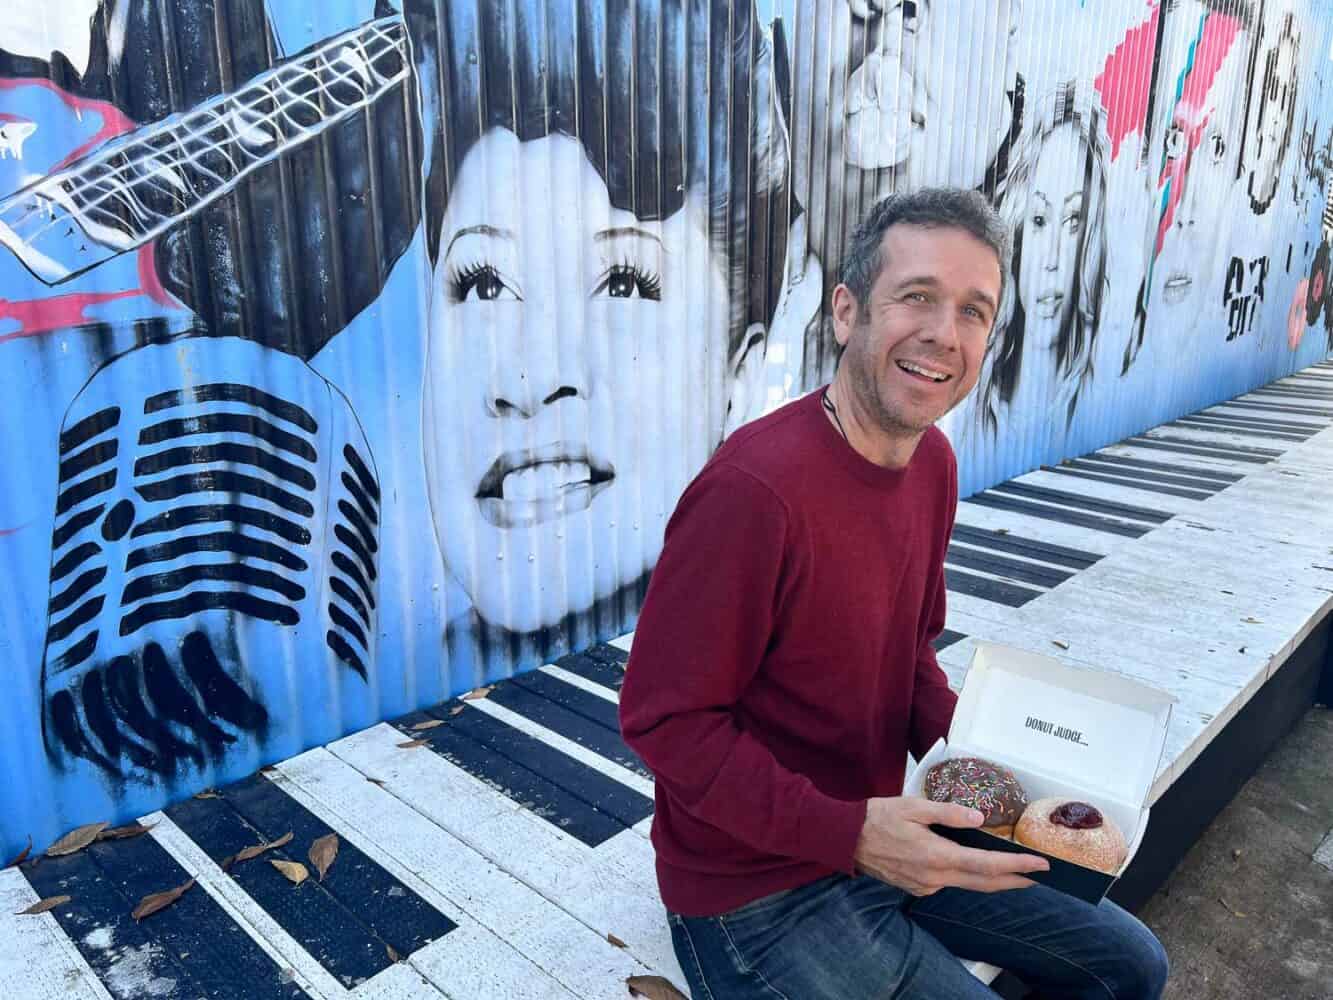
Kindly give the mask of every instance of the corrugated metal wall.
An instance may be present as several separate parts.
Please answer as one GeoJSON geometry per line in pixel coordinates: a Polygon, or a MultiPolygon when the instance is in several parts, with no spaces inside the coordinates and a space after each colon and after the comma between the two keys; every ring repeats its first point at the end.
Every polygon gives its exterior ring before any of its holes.
{"type": "Polygon", "coordinates": [[[343,1],[315,6],[266,0],[86,0],[9,6],[0,16],[0,392],[6,483],[0,494],[0,561],[6,576],[0,655],[9,680],[0,744],[0,856],[91,819],[118,819],[632,627],[674,500],[727,432],[831,376],[836,359],[825,307],[851,226],[878,196],[935,182],[981,188],[1013,226],[1019,251],[977,392],[946,420],[968,491],[1119,437],[1306,365],[1330,351],[1333,305],[1323,305],[1329,233],[1319,225],[1333,159],[1328,0],[476,0],[343,1]]]}

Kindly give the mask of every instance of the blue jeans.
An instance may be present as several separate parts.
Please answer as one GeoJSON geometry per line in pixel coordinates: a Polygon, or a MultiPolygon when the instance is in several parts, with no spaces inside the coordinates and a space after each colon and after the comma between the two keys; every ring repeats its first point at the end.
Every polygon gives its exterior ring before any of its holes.
{"type": "Polygon", "coordinates": [[[695,1000],[859,1000],[863,998],[963,1000],[996,996],[960,963],[959,958],[981,960],[1010,970],[1045,997],[1084,1000],[1157,1000],[1165,986],[1168,969],[1166,953],[1151,931],[1126,911],[1106,900],[1094,906],[1042,886],[987,894],[950,888],[919,898],[872,878],[835,875],[796,889],[769,896],[718,917],[696,918],[668,914],[675,949],[695,1000]]]}

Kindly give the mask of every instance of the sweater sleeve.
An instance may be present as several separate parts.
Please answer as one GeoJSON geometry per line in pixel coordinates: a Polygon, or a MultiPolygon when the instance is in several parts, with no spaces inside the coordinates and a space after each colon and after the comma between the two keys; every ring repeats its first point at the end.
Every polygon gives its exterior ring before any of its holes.
{"type": "Polygon", "coordinates": [[[660,788],[676,807],[761,851],[815,862],[851,874],[852,857],[865,815],[865,803],[839,800],[823,794],[809,779],[782,766],[768,748],[738,726],[733,709],[760,668],[780,599],[788,521],[786,506],[768,488],[743,470],[719,464],[710,466],[687,489],[669,523],[662,555],[653,574],[637,627],[621,693],[620,718],[624,738],[652,771],[660,788]]]}
{"type": "Polygon", "coordinates": [[[944,630],[946,619],[946,583],[943,562],[957,507],[957,466],[950,449],[946,452],[948,464],[948,514],[936,543],[924,605],[916,663],[909,737],[909,750],[915,759],[920,760],[938,739],[947,737],[958,697],[949,687],[947,677],[939,666],[933,643],[944,630]]]}

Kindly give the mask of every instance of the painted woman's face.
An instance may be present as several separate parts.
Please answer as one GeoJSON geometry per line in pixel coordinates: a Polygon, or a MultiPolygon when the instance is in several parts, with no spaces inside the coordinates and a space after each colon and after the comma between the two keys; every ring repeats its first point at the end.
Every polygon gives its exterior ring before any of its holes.
{"type": "Polygon", "coordinates": [[[424,400],[424,453],[435,532],[446,564],[487,622],[521,631],[552,624],[635,581],[656,563],[666,521],[680,494],[720,440],[727,400],[729,307],[723,265],[709,248],[706,206],[695,195],[665,221],[645,221],[612,206],[606,185],[574,139],[560,134],[521,144],[512,132],[491,130],[468,152],[453,180],[434,279],[424,400]]]}
{"type": "Polygon", "coordinates": [[[1296,101],[1297,43],[1295,37],[1282,37],[1261,62],[1262,70],[1255,74],[1255,85],[1260,91],[1250,96],[1253,108],[1252,136],[1246,145],[1244,168],[1248,170],[1248,189],[1254,202],[1267,206],[1274,197],[1280,176],[1283,158],[1291,139],[1292,105],[1296,101]]]}
{"type": "Polygon", "coordinates": [[[1078,277],[1078,253],[1083,225],[1085,196],[1083,186],[1086,149],[1076,128],[1068,124],[1053,130],[1041,147],[1031,179],[1022,231],[1022,260],[1018,291],[1026,313],[1025,345],[1034,348],[1053,348],[1076,298],[1075,283],[1078,277]]]}

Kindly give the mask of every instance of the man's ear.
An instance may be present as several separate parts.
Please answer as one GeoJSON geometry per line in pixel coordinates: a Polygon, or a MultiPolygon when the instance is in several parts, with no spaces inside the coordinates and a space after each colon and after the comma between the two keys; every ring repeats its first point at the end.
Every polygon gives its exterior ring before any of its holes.
{"type": "Polygon", "coordinates": [[[859,307],[855,296],[845,284],[839,283],[834,289],[830,301],[835,339],[839,346],[845,348],[851,333],[857,323],[859,307]]]}
{"type": "Polygon", "coordinates": [[[723,441],[743,424],[759,415],[764,401],[764,382],[766,329],[762,324],[754,323],[748,327],[737,351],[728,368],[732,376],[732,384],[723,431],[723,441]]]}

